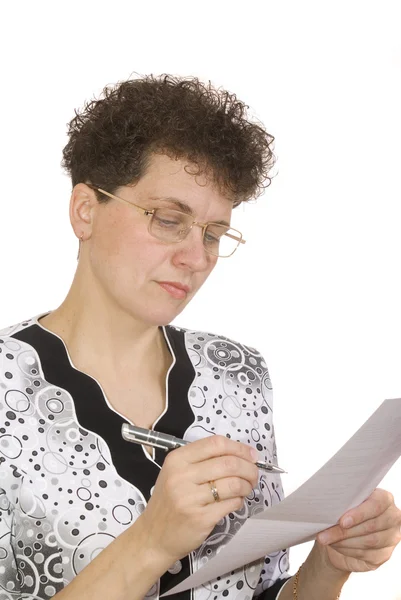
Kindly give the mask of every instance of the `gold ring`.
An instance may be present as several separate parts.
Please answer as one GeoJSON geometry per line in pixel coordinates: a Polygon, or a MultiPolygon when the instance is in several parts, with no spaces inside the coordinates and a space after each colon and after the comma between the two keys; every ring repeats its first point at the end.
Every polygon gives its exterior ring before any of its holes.
{"type": "Polygon", "coordinates": [[[214,502],[215,500],[217,502],[221,500],[220,499],[218,492],[215,486],[215,482],[214,481],[210,481],[209,484],[210,484],[210,488],[214,498],[214,502]]]}

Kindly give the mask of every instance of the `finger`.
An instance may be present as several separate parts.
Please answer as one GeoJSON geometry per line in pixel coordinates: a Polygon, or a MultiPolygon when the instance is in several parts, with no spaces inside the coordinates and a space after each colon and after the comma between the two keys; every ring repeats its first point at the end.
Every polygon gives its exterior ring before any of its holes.
{"type": "Polygon", "coordinates": [[[229,477],[241,478],[248,481],[252,486],[256,486],[259,476],[259,472],[257,467],[246,460],[237,456],[227,455],[206,460],[191,466],[191,480],[197,484],[202,484],[212,480],[218,480],[229,477]]]}
{"type": "Polygon", "coordinates": [[[349,529],[345,529],[339,525],[334,525],[318,535],[319,542],[323,544],[333,544],[340,541],[370,534],[388,529],[396,528],[399,526],[401,513],[395,506],[386,510],[382,515],[366,521],[349,529]]]}
{"type": "Polygon", "coordinates": [[[387,510],[390,506],[394,504],[394,498],[390,492],[377,488],[372,493],[367,499],[358,506],[345,513],[340,520],[340,524],[344,529],[349,528],[380,515],[387,510]]]}
{"type": "Polygon", "coordinates": [[[230,514],[238,511],[243,508],[244,500],[243,498],[237,497],[238,498],[233,498],[210,503],[208,507],[210,521],[211,525],[211,529],[223,518],[230,514]]]}
{"type": "Polygon", "coordinates": [[[353,527],[345,529],[340,525],[336,525],[318,534],[318,541],[323,544],[332,544],[345,539],[350,539],[355,537],[364,536],[373,533],[390,529],[398,529],[401,522],[401,512],[395,505],[391,505],[384,513],[377,517],[373,518],[353,527]]]}
{"type": "Polygon", "coordinates": [[[378,549],[397,545],[401,537],[398,531],[394,528],[362,536],[355,537],[330,544],[330,547],[340,550],[345,549],[378,549]]]}
{"type": "Polygon", "coordinates": [[[211,481],[198,487],[201,495],[199,500],[202,505],[210,504],[216,502],[212,490],[212,483],[217,491],[220,501],[231,500],[237,498],[243,499],[252,493],[253,488],[249,481],[236,477],[229,477],[215,481],[211,481]]]}
{"type": "Polygon", "coordinates": [[[175,455],[185,459],[189,463],[196,463],[220,456],[233,455],[248,461],[255,463],[259,456],[256,450],[250,446],[225,437],[220,435],[211,435],[191,443],[171,452],[169,456],[175,455]]]}

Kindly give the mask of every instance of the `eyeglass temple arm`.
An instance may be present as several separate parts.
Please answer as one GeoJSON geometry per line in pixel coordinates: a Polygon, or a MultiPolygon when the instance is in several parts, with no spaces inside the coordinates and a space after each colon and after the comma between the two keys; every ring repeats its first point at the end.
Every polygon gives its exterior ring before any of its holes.
{"type": "Polygon", "coordinates": [[[100,188],[98,188],[89,184],[87,184],[88,186],[113,199],[117,200],[137,209],[137,210],[146,215],[151,214],[155,211],[151,210],[145,209],[129,201],[108,192],[100,188]]]}
{"type": "Polygon", "coordinates": [[[230,238],[238,242],[239,243],[245,244],[246,242],[245,240],[239,237],[232,234],[226,232],[225,235],[230,238]]]}

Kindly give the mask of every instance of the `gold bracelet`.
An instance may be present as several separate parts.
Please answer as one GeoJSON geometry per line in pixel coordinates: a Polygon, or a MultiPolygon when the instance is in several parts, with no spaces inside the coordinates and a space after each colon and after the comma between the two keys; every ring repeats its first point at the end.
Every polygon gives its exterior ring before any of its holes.
{"type": "MultiPolygon", "coordinates": [[[[299,568],[294,578],[293,587],[293,596],[294,600],[298,600],[298,585],[300,573],[303,565],[303,563],[299,568]]],[[[340,596],[340,594],[339,593],[335,600],[339,600],[340,596]]]]}

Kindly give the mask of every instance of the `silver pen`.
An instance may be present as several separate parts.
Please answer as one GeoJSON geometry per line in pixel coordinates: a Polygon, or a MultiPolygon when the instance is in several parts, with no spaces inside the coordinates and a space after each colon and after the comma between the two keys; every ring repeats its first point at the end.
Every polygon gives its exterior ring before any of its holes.
{"type": "MultiPolygon", "coordinates": [[[[130,425],[129,423],[124,423],[121,430],[123,439],[127,441],[143,445],[147,445],[165,450],[166,452],[186,445],[190,442],[171,435],[130,425]]],[[[271,472],[278,473],[285,473],[287,472],[275,465],[258,461],[255,463],[258,468],[271,472]]]]}

